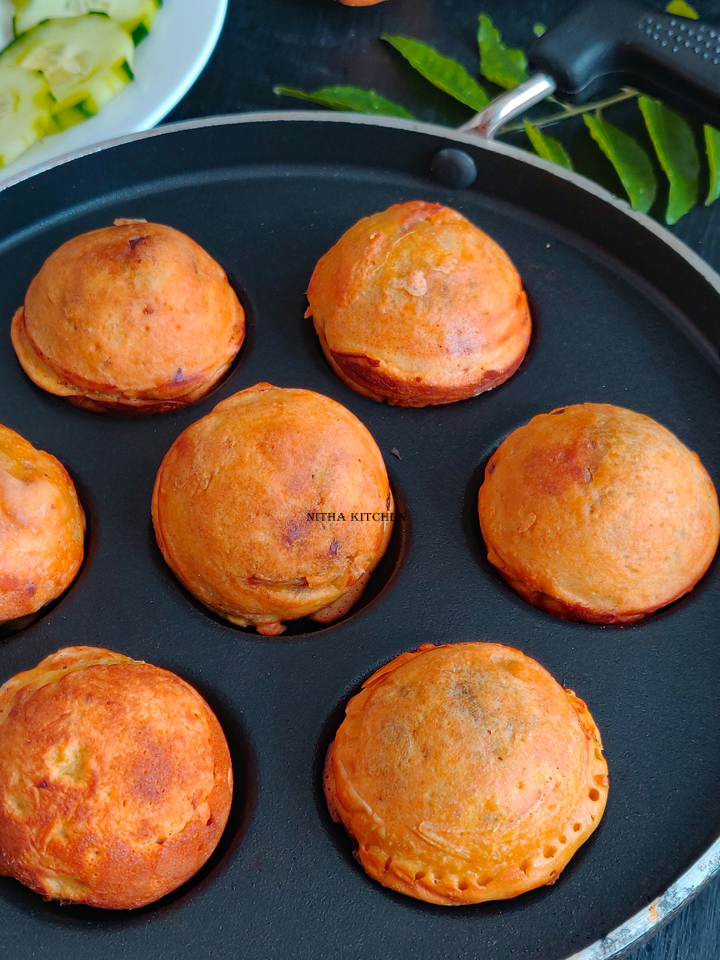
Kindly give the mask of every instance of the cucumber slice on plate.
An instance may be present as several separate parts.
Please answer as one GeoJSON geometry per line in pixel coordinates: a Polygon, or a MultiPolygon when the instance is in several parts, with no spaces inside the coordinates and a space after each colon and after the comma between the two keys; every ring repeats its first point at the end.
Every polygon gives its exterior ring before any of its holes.
{"type": "Polygon", "coordinates": [[[130,36],[114,21],[104,14],[92,13],[84,16],[45,21],[15,40],[0,56],[0,63],[8,61],[31,73],[41,73],[47,81],[50,91],[56,102],[50,110],[58,129],[64,129],[94,114],[133,79],[134,44],[130,36]]]}
{"type": "Polygon", "coordinates": [[[16,12],[13,22],[14,33],[18,37],[44,20],[72,17],[94,12],[104,13],[120,24],[132,37],[136,44],[147,35],[153,20],[163,0],[15,0],[16,12]]]}
{"type": "Polygon", "coordinates": [[[21,67],[3,63],[0,57],[0,167],[6,166],[20,155],[41,136],[50,132],[51,124],[49,107],[52,101],[47,83],[41,75],[26,72],[21,67]]]}

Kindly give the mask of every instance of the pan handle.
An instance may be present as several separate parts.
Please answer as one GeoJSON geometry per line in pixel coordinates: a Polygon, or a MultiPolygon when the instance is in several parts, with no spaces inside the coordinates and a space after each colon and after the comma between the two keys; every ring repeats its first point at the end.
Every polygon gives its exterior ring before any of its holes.
{"type": "Polygon", "coordinates": [[[629,0],[586,0],[534,43],[529,52],[529,61],[533,69],[554,78],[559,98],[575,103],[587,102],[609,78],[659,97],[670,105],[695,116],[704,122],[720,126],[720,30],[697,21],[667,14],[659,14],[629,0]]]}

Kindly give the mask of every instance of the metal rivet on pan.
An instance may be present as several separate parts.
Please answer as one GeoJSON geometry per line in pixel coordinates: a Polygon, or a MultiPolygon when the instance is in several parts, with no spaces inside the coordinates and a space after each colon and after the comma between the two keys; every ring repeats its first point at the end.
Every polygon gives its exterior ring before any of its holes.
{"type": "Polygon", "coordinates": [[[438,180],[447,186],[454,188],[462,188],[470,186],[477,178],[477,168],[475,162],[469,154],[462,150],[454,148],[445,148],[436,153],[432,160],[430,167],[432,173],[438,180]]]}

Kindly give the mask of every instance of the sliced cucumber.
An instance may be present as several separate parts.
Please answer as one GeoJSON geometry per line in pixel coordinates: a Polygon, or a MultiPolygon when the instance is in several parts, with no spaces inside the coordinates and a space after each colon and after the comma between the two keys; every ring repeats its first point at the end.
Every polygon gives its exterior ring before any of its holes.
{"type": "Polygon", "coordinates": [[[50,132],[51,123],[49,107],[52,101],[47,83],[42,76],[28,72],[12,64],[3,63],[0,56],[0,167],[6,166],[18,157],[41,136],[50,132]]]}
{"type": "Polygon", "coordinates": [[[15,35],[19,36],[45,20],[73,17],[93,12],[104,13],[120,24],[133,39],[136,44],[147,34],[154,18],[163,0],[16,0],[16,14],[13,21],[15,35]]]}
{"type": "Polygon", "coordinates": [[[50,91],[56,102],[50,110],[58,127],[63,129],[95,113],[133,79],[134,46],[131,37],[114,21],[104,14],[92,13],[85,16],[46,21],[19,37],[0,55],[0,61],[7,59],[31,73],[41,73],[47,81],[50,91]]]}

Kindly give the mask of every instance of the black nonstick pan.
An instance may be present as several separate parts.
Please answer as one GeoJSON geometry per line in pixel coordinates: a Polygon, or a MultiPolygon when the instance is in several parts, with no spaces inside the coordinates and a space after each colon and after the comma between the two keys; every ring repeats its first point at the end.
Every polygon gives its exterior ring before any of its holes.
{"type": "Polygon", "coordinates": [[[12,879],[0,878],[2,957],[110,960],[344,958],[416,960],[599,960],[635,946],[720,867],[720,657],[718,653],[720,578],[717,561],[691,594],[641,623],[623,628],[564,622],[527,605],[508,589],[487,562],[475,512],[483,466],[501,439],[537,413],[580,401],[612,402],[653,416],[697,452],[714,480],[720,483],[720,278],[665,230],[587,181],[517,150],[422,124],[323,114],[288,113],[227,118],[155,131],[53,167],[0,192],[0,313],[7,325],[44,258],[67,238],[124,217],[146,217],[186,231],[225,267],[247,310],[250,330],[236,365],[214,393],[185,410],[143,419],[111,418],[83,411],[36,388],[21,371],[6,335],[0,347],[0,420],[61,459],[77,483],[89,520],[87,559],[76,583],[37,623],[0,641],[0,680],[30,667],[62,645],[102,645],[172,669],[196,686],[216,710],[230,741],[238,784],[231,820],[217,852],[200,874],[173,895],[137,912],[120,913],[47,903],[12,879]],[[352,856],[350,840],[328,817],[321,791],[321,763],[348,698],[377,666],[422,642],[498,641],[523,649],[586,700],[603,734],[612,786],[605,818],[555,884],[505,902],[443,909],[394,894],[367,878],[352,856]],[[177,435],[227,395],[260,381],[311,388],[342,402],[370,428],[385,457],[403,523],[397,523],[390,549],[357,610],[329,628],[301,620],[281,638],[264,638],[217,619],[186,594],[163,563],[150,528],[150,496],[159,462],[177,435]],[[510,381],[481,397],[445,406],[406,410],[367,400],[341,383],[326,364],[305,311],[306,283],[319,256],[358,218],[398,202],[419,198],[454,206],[497,240],[515,261],[528,291],[535,325],[528,357],[510,381]],[[437,153],[449,147],[466,152],[478,170],[472,186],[454,190],[436,179],[437,153]]]}

